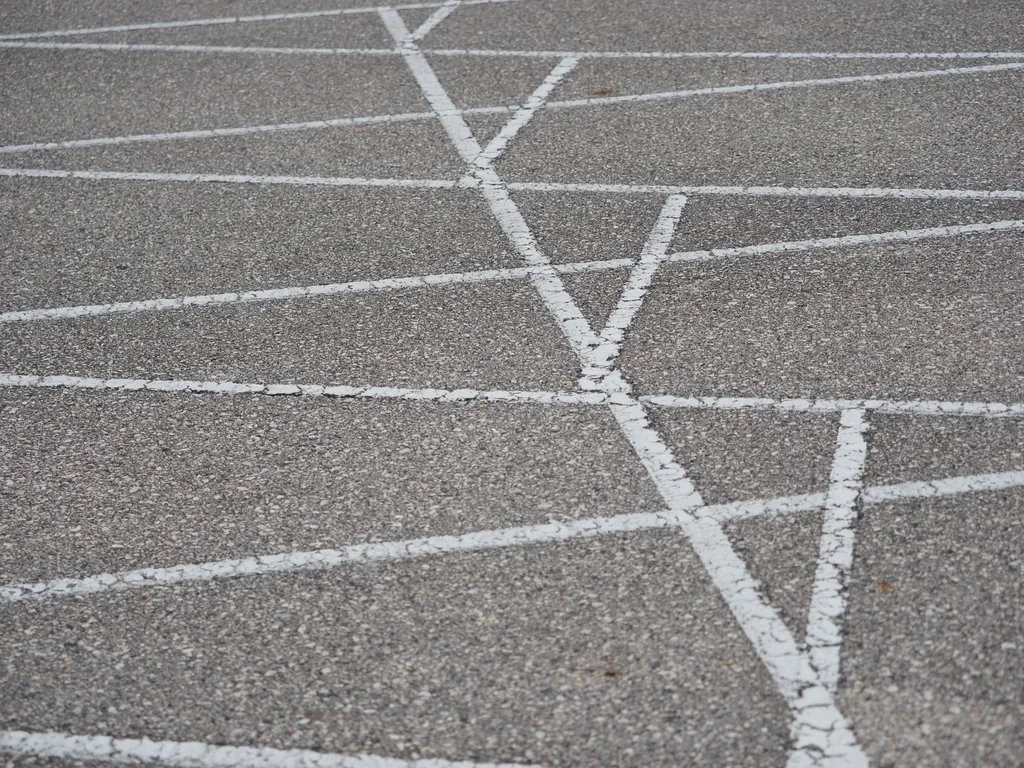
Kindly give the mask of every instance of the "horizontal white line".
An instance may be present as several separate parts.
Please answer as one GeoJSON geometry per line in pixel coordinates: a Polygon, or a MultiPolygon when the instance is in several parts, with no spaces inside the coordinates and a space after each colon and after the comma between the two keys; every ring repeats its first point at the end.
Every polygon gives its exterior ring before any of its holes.
{"type": "MultiPolygon", "coordinates": [[[[828,187],[643,185],[554,182],[509,182],[505,185],[512,191],[569,192],[609,194],[699,195],[862,198],[1024,200],[1024,190],[966,190],[960,189],[828,187]]],[[[56,169],[0,168],[0,177],[76,178],[92,180],[119,180],[261,184],[274,184],[320,186],[360,186],[434,188],[446,188],[475,186],[472,180],[396,179],[334,177],[280,176],[98,171],[79,171],[56,169]]]]}
{"type": "MultiPolygon", "coordinates": [[[[534,525],[391,542],[353,545],[334,549],[295,552],[228,560],[108,573],[82,578],[66,578],[34,583],[18,583],[0,587],[0,603],[68,597],[112,591],[121,591],[190,582],[204,582],[277,573],[330,569],[351,564],[412,558],[561,541],[610,534],[650,530],[679,525],[684,511],[667,511],[631,514],[534,525]]],[[[927,482],[911,482],[865,489],[862,499],[867,504],[1012,488],[1024,485],[1024,471],[951,478],[927,482]]],[[[759,499],[706,506],[692,511],[694,515],[723,522],[812,511],[821,507],[825,497],[822,492],[769,499],[759,499]]]]}
{"type": "Polygon", "coordinates": [[[663,92],[600,97],[549,102],[545,108],[563,108],[672,100],[708,95],[724,95],[799,88],[850,84],[868,82],[879,82],[970,74],[979,74],[1024,69],[1024,62],[1010,63],[965,67],[850,76],[729,86],[723,86],[663,92]]]}
{"type": "Polygon", "coordinates": [[[632,263],[628,258],[593,262],[578,262],[536,267],[523,267],[372,280],[364,280],[342,283],[153,299],[114,303],[12,311],[0,314],[0,324],[18,322],[66,319],[78,317],[149,311],[164,311],[193,307],[312,298],[336,295],[416,289],[434,286],[517,280],[551,272],[572,274],[629,267],[632,263]]]}
{"type": "Polygon", "coordinates": [[[886,198],[909,199],[1024,199],[1024,190],[979,190],[912,188],[805,187],[702,185],[643,185],[594,183],[509,181],[506,185],[511,191],[598,193],[603,194],[649,194],[662,196],[675,194],[786,197],[886,198]]]}
{"type": "MultiPolygon", "coordinates": [[[[258,22],[295,20],[369,13],[376,14],[383,9],[398,10],[437,8],[447,4],[447,0],[436,2],[427,2],[397,5],[388,5],[267,14],[242,16],[179,20],[175,21],[142,23],[135,24],[19,33],[11,33],[0,35],[0,40],[20,40],[95,34],[205,26],[258,22]]],[[[465,0],[459,4],[464,6],[507,2],[513,2],[517,0],[465,0]]]]}
{"type": "Polygon", "coordinates": [[[1024,59],[1024,52],[793,52],[745,51],[693,51],[671,52],[621,51],[571,51],[537,50],[467,49],[435,49],[422,50],[426,55],[499,57],[554,58],[570,56],[581,58],[626,59],[718,59],[722,58],[753,59],[838,60],[938,60],[979,59],[1024,59]]]}
{"type": "Polygon", "coordinates": [[[725,410],[773,410],[777,411],[834,413],[849,409],[862,409],[891,414],[967,416],[995,417],[1024,415],[1024,403],[967,402],[957,401],[906,401],[871,399],[858,400],[848,399],[785,399],[725,397],[642,396],[640,400],[651,405],[664,407],[725,410]]]}
{"type": "Polygon", "coordinates": [[[118,764],[142,764],[186,768],[527,768],[510,764],[478,763],[437,759],[403,760],[362,754],[346,755],[295,749],[289,750],[235,746],[225,746],[194,742],[155,741],[147,739],[116,739],[106,736],[83,736],[57,732],[0,731],[0,754],[52,757],[70,760],[97,761],[118,764]]]}
{"type": "MultiPolygon", "coordinates": [[[[0,146],[0,154],[22,153],[26,152],[165,141],[186,140],[321,129],[348,126],[438,119],[437,113],[431,112],[337,118],[291,123],[269,124],[156,133],[30,143],[26,144],[0,146]]],[[[502,114],[511,112],[515,107],[496,106],[471,108],[458,111],[464,115],[489,114],[502,114]]]]}
{"type": "Polygon", "coordinates": [[[910,482],[893,485],[872,487],[864,490],[862,498],[865,504],[875,504],[899,501],[907,499],[940,497],[972,492],[995,491],[1018,487],[1024,485],[1024,470],[956,477],[938,480],[910,482]]]}
{"type": "Polygon", "coordinates": [[[806,251],[811,250],[861,246],[942,238],[1024,230],[1024,220],[1004,220],[994,222],[967,224],[827,238],[738,247],[674,253],[667,258],[671,262],[701,262],[721,258],[806,251]]]}
{"type": "Polygon", "coordinates": [[[290,384],[286,383],[270,384],[216,381],[79,377],[59,375],[45,376],[10,374],[0,374],[0,388],[60,388],[73,389],[217,394],[222,395],[245,395],[322,397],[344,399],[358,398],[453,402],[494,402],[585,405],[606,403],[609,399],[601,392],[522,391],[508,390],[481,390],[469,389],[449,390],[430,388],[403,388],[376,386],[360,387],[341,385],[290,384]]]}
{"type": "MultiPolygon", "coordinates": [[[[475,402],[593,405],[624,402],[621,398],[598,391],[477,390],[469,388],[452,390],[434,388],[360,387],[340,385],[294,384],[288,383],[266,384],[249,382],[86,377],[59,375],[0,374],[0,388],[57,388],[99,390],[171,392],[199,394],[287,396],[419,400],[446,402],[475,402]]],[[[645,403],[660,407],[723,410],[772,410],[796,412],[832,413],[854,408],[894,414],[975,417],[1007,417],[1024,416],[1024,403],[933,401],[900,401],[876,399],[851,400],[819,399],[784,399],[725,397],[689,397],[656,395],[637,398],[645,403]]]]}
{"type": "Polygon", "coordinates": [[[310,186],[335,186],[339,187],[354,186],[436,189],[447,189],[472,185],[460,181],[432,179],[402,179],[380,178],[284,176],[189,173],[135,172],[74,170],[17,168],[0,168],[0,177],[56,178],[63,179],[142,181],[157,182],[228,183],[310,186]]]}
{"type": "Polygon", "coordinates": [[[319,48],[297,47],[283,47],[189,44],[57,42],[44,42],[13,40],[0,40],[0,48],[18,49],[65,50],[116,52],[220,53],[267,55],[397,55],[396,51],[392,49],[319,48]]]}

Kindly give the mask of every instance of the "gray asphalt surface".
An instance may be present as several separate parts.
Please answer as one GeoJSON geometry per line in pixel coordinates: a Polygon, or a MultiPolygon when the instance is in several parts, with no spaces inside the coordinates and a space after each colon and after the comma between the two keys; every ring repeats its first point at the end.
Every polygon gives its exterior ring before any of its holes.
{"type": "MultiPolygon", "coordinates": [[[[978,224],[979,230],[818,245],[807,251],[728,254],[659,266],[617,359],[638,397],[912,400],[907,413],[869,412],[864,463],[856,472],[853,564],[844,580],[840,676],[831,698],[857,740],[855,749],[836,756],[805,749],[792,725],[798,709],[742,610],[747,595],[759,594],[805,654],[827,498],[844,463],[835,459],[841,407],[731,410],[644,403],[650,424],[708,505],[751,502],[747,519],[723,519],[722,530],[752,579],[732,598],[720,588],[722,563],[665,521],[584,539],[555,540],[535,527],[664,512],[669,503],[610,409],[600,404],[397,399],[138,391],[142,384],[53,381],[47,389],[5,375],[576,394],[582,365],[554,315],[527,278],[14,322],[2,313],[523,267],[523,242],[509,238],[436,117],[280,130],[280,124],[432,112],[404,57],[390,53],[207,51],[207,46],[389,50],[396,44],[377,12],[68,35],[72,29],[372,6],[371,0],[88,0],[0,6],[0,169],[0,205],[0,766],[102,766],[114,758],[71,753],[66,735],[374,756],[359,768],[395,768],[375,758],[567,766],[1000,766],[1024,765],[1024,406],[1006,417],[925,414],[921,400],[1024,404],[1024,68],[538,110],[494,165],[537,245],[596,334],[619,304],[631,266],[576,272],[576,264],[640,257],[669,192],[638,185],[686,186],[688,200],[667,244],[673,253],[978,224]],[[56,580],[201,564],[365,545],[393,547],[381,560],[227,578],[62,596],[56,580]],[[405,541],[522,527],[519,540],[406,559],[405,541]],[[20,151],[9,146],[140,135],[146,140],[20,151]],[[239,135],[163,139],[148,134],[275,126],[239,135]],[[10,747],[10,732],[49,734],[49,750],[10,747]],[[801,510],[775,514],[753,507],[782,496],[803,499],[801,510]],[[5,585],[39,584],[41,599],[13,599],[5,585]],[[5,47],[4,35],[63,32],[24,40],[42,47],[5,47]],[[365,179],[413,180],[406,186],[364,186],[365,179]],[[878,486],[902,488],[903,499],[880,499],[878,486]],[[633,186],[567,191],[567,183],[633,186]],[[155,51],[119,45],[198,46],[155,51]]],[[[550,101],[1024,63],[1024,25],[1015,0],[821,3],[522,0],[459,6],[421,41],[426,61],[457,109],[512,108],[464,117],[483,147],[554,68],[560,56],[469,55],[466,50],[575,52],[1002,53],[990,58],[584,58],[551,92],[550,101]]],[[[430,6],[398,11],[410,31],[437,12],[430,6]]],[[[255,764],[228,749],[209,766],[255,764]]],[[[314,764],[267,752],[266,767],[314,764]]]]}

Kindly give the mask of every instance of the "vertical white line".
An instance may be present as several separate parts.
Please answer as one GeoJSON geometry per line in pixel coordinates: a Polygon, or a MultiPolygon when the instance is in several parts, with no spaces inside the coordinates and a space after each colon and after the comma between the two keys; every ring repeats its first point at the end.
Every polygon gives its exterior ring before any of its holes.
{"type": "MultiPolygon", "coordinates": [[[[854,528],[863,482],[863,475],[867,452],[865,434],[869,427],[864,408],[851,408],[842,411],[828,487],[825,498],[824,517],[806,635],[809,662],[821,684],[834,697],[839,681],[842,622],[847,607],[846,583],[853,560],[854,528]]],[[[788,768],[829,765],[821,756],[828,753],[820,746],[821,728],[813,719],[797,715],[793,726],[794,744],[788,763],[788,768]]]]}
{"type": "Polygon", "coordinates": [[[865,434],[869,427],[865,409],[848,409],[841,412],[840,424],[826,498],[818,561],[808,619],[806,641],[813,667],[818,670],[824,684],[834,692],[838,683],[842,633],[841,624],[847,602],[845,588],[853,558],[854,528],[862,486],[867,450],[865,434]]]}
{"type": "MultiPolygon", "coordinates": [[[[830,692],[821,683],[787,627],[763,597],[717,522],[689,514],[704,506],[703,500],[649,421],[643,406],[630,395],[628,384],[617,371],[602,377],[601,388],[616,394],[612,410],[625,435],[674,513],[709,575],[765,665],[794,714],[794,736],[799,722],[804,743],[821,755],[842,759],[849,766],[866,766],[866,761],[830,692]]],[[[440,118],[455,147],[469,167],[500,226],[528,265],[549,267],[531,278],[541,297],[577,353],[585,370],[594,366],[600,341],[538,247],[528,226],[489,159],[483,156],[478,143],[396,12],[381,10],[380,14],[426,98],[440,118]]],[[[529,102],[512,120],[516,125],[507,129],[513,135],[526,124],[553,88],[554,73],[541,86],[540,98],[529,102]]],[[[648,257],[652,260],[662,239],[667,252],[667,238],[659,228],[648,257]]],[[[638,309],[642,296],[623,310],[623,316],[638,309]]],[[[684,198],[674,198],[672,205],[682,208],[684,198]]],[[[568,71],[569,64],[564,60],[557,66],[568,71]]]]}

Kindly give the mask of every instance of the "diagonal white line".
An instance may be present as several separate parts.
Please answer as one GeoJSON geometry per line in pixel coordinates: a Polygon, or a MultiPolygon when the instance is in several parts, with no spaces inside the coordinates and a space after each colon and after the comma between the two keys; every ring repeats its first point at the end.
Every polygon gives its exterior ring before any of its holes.
{"type": "Polygon", "coordinates": [[[604,379],[610,375],[621,349],[625,334],[641,306],[656,272],[666,258],[672,237],[687,200],[684,195],[673,195],[667,199],[641,251],[641,255],[631,271],[618,302],[600,335],[602,344],[594,351],[591,365],[584,373],[580,386],[586,389],[602,389],[604,379]]]}
{"type": "Polygon", "coordinates": [[[935,238],[988,234],[1004,231],[1024,231],[1024,220],[1005,220],[999,221],[876,233],[748,246],[674,253],[666,258],[671,262],[701,262],[722,258],[796,252],[811,250],[886,244],[892,242],[904,242],[935,238]]]}
{"type": "MultiPolygon", "coordinates": [[[[526,279],[539,272],[548,272],[548,267],[520,267],[456,273],[443,273],[430,275],[355,281],[340,283],[151,299],[103,304],[20,310],[0,313],[0,324],[45,320],[58,320],[89,316],[99,316],[111,314],[174,310],[219,305],[314,298],[326,296],[419,289],[428,287],[526,279]]],[[[571,274],[629,267],[632,263],[628,258],[594,262],[576,262],[551,266],[557,272],[571,274]]]]}
{"type": "MultiPolygon", "coordinates": [[[[655,430],[651,428],[642,405],[624,392],[624,403],[609,406],[624,433],[671,509],[679,515],[679,523],[708,573],[796,715],[794,723],[812,720],[821,727],[821,749],[845,759],[850,767],[867,764],[830,692],[821,685],[805,654],[801,652],[787,627],[763,597],[715,519],[687,514],[704,505],[702,499],[655,430]]],[[[479,146],[462,117],[456,116],[445,124],[452,142],[475,174],[496,218],[529,266],[548,263],[537,247],[531,232],[492,166],[473,166],[473,161],[481,154],[479,146]]],[[[547,280],[534,279],[538,291],[586,368],[592,363],[596,337],[553,271],[547,280]]],[[[449,108],[451,102],[423,54],[418,50],[397,14],[384,12],[380,13],[430,104],[437,112],[449,108]]],[[[607,388],[610,376],[602,382],[607,388]]]]}
{"type": "Polygon", "coordinates": [[[327,186],[338,187],[357,186],[429,189],[448,189],[467,185],[463,182],[438,179],[404,179],[382,178],[282,176],[222,174],[104,171],[17,168],[0,168],[0,177],[53,178],[68,179],[162,182],[257,184],[303,186],[327,186]]]}
{"type": "Polygon", "coordinates": [[[216,53],[248,54],[253,55],[319,55],[323,56],[356,55],[390,56],[396,53],[390,49],[332,48],[286,47],[191,44],[123,43],[57,42],[41,42],[17,40],[0,40],[0,49],[57,50],[118,52],[216,53]]]}
{"type": "MultiPolygon", "coordinates": [[[[444,285],[525,279],[533,275],[544,275],[550,270],[563,274],[618,269],[635,265],[631,259],[614,259],[592,262],[576,262],[526,267],[355,281],[340,283],[150,299],[103,304],[17,310],[0,313],[0,323],[53,320],[121,313],[174,310],[194,307],[321,297],[330,295],[415,289],[444,285]]],[[[792,252],[993,233],[1004,231],[1024,231],[1024,219],[994,222],[788,242],[672,254],[661,261],[690,263],[723,258],[792,252]]],[[[787,401],[779,406],[769,399],[720,398],[720,402],[737,404],[713,407],[759,407],[758,403],[772,404],[763,406],[785,410],[840,410],[844,407],[874,407],[863,403],[836,408],[826,403],[854,401],[815,401],[815,405],[800,406],[811,401],[787,401]]],[[[618,355],[613,337],[622,333],[639,305],[630,300],[618,308],[614,326],[601,334],[603,340],[594,352],[595,358],[607,354],[618,355]]],[[[645,402],[672,407],[698,407],[691,399],[656,396],[641,398],[645,402]]],[[[938,403],[934,406],[914,406],[914,412],[923,412],[929,408],[960,408],[964,406],[938,403]]],[[[586,375],[599,377],[607,374],[604,364],[587,370],[586,375]]],[[[372,185],[389,180],[345,180],[372,185]]],[[[649,276],[641,272],[636,279],[649,280],[649,276]]],[[[899,410],[899,405],[885,405],[889,410],[899,410]]],[[[472,185],[474,177],[467,177],[466,186],[472,185]]]]}
{"type": "Polygon", "coordinates": [[[939,69],[813,79],[730,86],[720,86],[704,88],[629,95],[598,97],[550,102],[545,108],[553,109],[682,99],[708,95],[724,95],[782,90],[786,89],[916,79],[971,74],[980,74],[1024,69],[1024,62],[1007,63],[939,69]]]}
{"type": "MultiPolygon", "coordinates": [[[[0,604],[32,600],[43,600],[193,582],[204,582],[310,570],[325,570],[364,563],[442,555],[518,546],[537,545],[575,539],[680,526],[685,515],[669,510],[479,531],[464,534],[368,544],[357,544],[331,549],[288,552],[237,559],[149,568],[100,574],[79,578],[61,578],[42,582],[9,584],[0,588],[0,604]]],[[[1024,470],[873,487],[864,490],[861,501],[867,505],[1024,487],[1024,470]]],[[[825,493],[811,493],[791,496],[730,502],[703,507],[693,516],[719,523],[817,511],[825,504],[825,493]]]]}
{"type": "MultiPolygon", "coordinates": [[[[97,390],[174,392],[187,394],[250,395],[421,400],[444,402],[492,402],[590,405],[631,404],[630,398],[601,391],[479,390],[468,388],[453,390],[426,388],[249,382],[85,377],[65,375],[34,375],[0,373],[0,388],[59,388],[97,390]]],[[[838,412],[857,409],[882,413],[958,417],[993,418],[1024,417],[1024,403],[862,400],[822,400],[712,397],[688,398],[669,396],[642,396],[635,399],[643,403],[656,406],[722,410],[750,409],[807,412],[838,412]]]]}
{"type": "Polygon", "coordinates": [[[616,59],[773,59],[800,60],[923,60],[994,59],[1024,59],[1024,51],[1017,52],[838,52],[706,51],[653,52],[647,51],[588,51],[489,49],[448,49],[426,48],[422,52],[434,56],[520,57],[527,58],[559,58],[569,56],[583,58],[616,59]]]}
{"type": "Polygon", "coordinates": [[[482,168],[490,167],[505,151],[510,143],[543,105],[556,87],[569,75],[579,62],[579,58],[570,56],[563,58],[491,141],[488,145],[474,161],[475,165],[482,168]]]}
{"type": "Polygon", "coordinates": [[[813,665],[828,688],[835,693],[839,678],[839,660],[842,637],[841,623],[846,609],[846,583],[853,560],[856,516],[867,452],[865,434],[869,427],[865,412],[859,408],[842,411],[825,505],[819,555],[808,618],[806,640],[813,665]]]}
{"type": "MultiPolygon", "coordinates": [[[[380,5],[361,7],[254,15],[195,19],[110,26],[4,34],[0,36],[0,40],[21,40],[96,34],[190,27],[225,25],[257,22],[297,20],[358,14],[375,13],[382,9],[401,10],[436,8],[448,4],[449,0],[441,0],[437,2],[425,2],[394,5],[380,5]]],[[[514,2],[518,0],[464,0],[464,5],[473,5],[514,2]]]]}
{"type": "MultiPolygon", "coordinates": [[[[125,144],[201,139],[256,134],[313,130],[338,127],[426,120],[435,120],[438,116],[433,112],[347,117],[289,123],[269,124],[180,131],[67,140],[0,146],[0,154],[7,154],[125,144]]],[[[514,112],[515,106],[497,106],[461,109],[462,114],[472,115],[481,114],[501,114],[514,112]]]]}
{"type": "Polygon", "coordinates": [[[147,739],[117,739],[107,736],[85,736],[59,732],[0,731],[0,754],[21,755],[133,765],[141,764],[164,766],[171,768],[529,768],[521,765],[450,761],[438,758],[405,760],[361,754],[346,755],[297,749],[283,750],[279,749],[216,745],[198,742],[155,741],[147,739]]]}
{"type": "MultiPolygon", "coordinates": [[[[608,194],[702,195],[895,199],[1020,200],[1024,200],[1024,190],[978,190],[918,188],[772,187],[653,185],[633,185],[545,182],[501,182],[506,189],[512,191],[572,192],[608,194]]],[[[455,186],[476,186],[475,182],[428,179],[380,179],[352,177],[329,177],[242,175],[100,171],[76,171],[61,169],[18,168],[0,168],[0,177],[80,178],[94,180],[127,180],[150,181],[281,184],[319,186],[384,186],[430,188],[449,188],[455,186]]],[[[500,112],[511,111],[501,107],[500,112]]],[[[469,110],[452,110],[465,113],[469,110]]]]}
{"type": "Polygon", "coordinates": [[[977,199],[990,200],[1001,199],[1024,200],[1024,190],[984,190],[905,188],[805,187],[763,186],[696,185],[642,185],[568,182],[546,182],[510,181],[505,184],[511,191],[570,192],[610,194],[652,194],[664,196],[673,194],[787,197],[818,197],[898,199],[977,199]]]}
{"type": "Polygon", "coordinates": [[[474,161],[482,155],[482,149],[436,76],[427,59],[410,39],[404,23],[397,13],[382,10],[381,18],[396,41],[408,66],[428,102],[438,115],[456,150],[470,169],[501,228],[528,266],[547,268],[531,276],[531,280],[545,304],[556,318],[578,355],[587,355],[597,344],[597,340],[582,314],[566,291],[560,279],[538,248],[530,230],[507,190],[490,165],[474,165],[474,161]]]}
{"type": "Polygon", "coordinates": [[[772,410],[796,412],[838,412],[849,409],[862,409],[881,413],[917,415],[998,417],[1024,416],[1024,403],[971,402],[957,401],[904,401],[877,399],[850,400],[846,399],[785,399],[730,397],[683,397],[667,395],[640,396],[641,402],[660,407],[729,410],[772,410]]]}

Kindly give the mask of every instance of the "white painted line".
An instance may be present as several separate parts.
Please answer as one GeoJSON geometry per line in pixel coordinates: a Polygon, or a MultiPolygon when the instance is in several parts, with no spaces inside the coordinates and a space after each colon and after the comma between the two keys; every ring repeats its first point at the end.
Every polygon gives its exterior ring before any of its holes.
{"type": "Polygon", "coordinates": [[[843,621],[847,604],[846,585],[853,558],[856,516],[867,452],[865,434],[869,428],[865,410],[849,409],[842,411],[826,499],[819,554],[808,617],[806,640],[812,664],[824,684],[834,693],[838,685],[843,621]]]}
{"type": "MultiPolygon", "coordinates": [[[[59,375],[42,376],[0,373],[0,387],[26,387],[175,392],[188,393],[292,395],[344,398],[356,397],[463,402],[472,401],[588,405],[629,404],[632,400],[602,391],[477,390],[473,389],[448,390],[433,388],[406,388],[382,386],[356,387],[344,385],[294,384],[267,384],[251,382],[106,378],[59,375]]],[[[687,398],[668,396],[645,396],[636,399],[653,406],[727,410],[746,409],[830,413],[856,408],[880,413],[985,418],[1024,417],[1024,403],[858,400],[778,400],[747,398],[687,398]]]]}
{"type": "Polygon", "coordinates": [[[987,59],[1024,59],[1024,51],[1020,52],[777,52],[715,51],[653,52],[641,51],[579,51],[492,49],[447,49],[427,48],[422,51],[428,55],[449,56],[555,58],[570,56],[581,58],[622,59],[781,59],[806,60],[934,60],[987,59]]]}
{"type": "Polygon", "coordinates": [[[0,40],[0,49],[58,50],[114,52],[154,52],[179,53],[277,55],[357,55],[388,56],[395,55],[395,51],[388,49],[321,48],[190,44],[120,43],[56,42],[40,42],[16,40],[0,40]]]}
{"type": "Polygon", "coordinates": [[[687,397],[658,395],[640,397],[641,402],[660,407],[727,410],[771,410],[795,412],[832,413],[850,409],[862,409],[890,414],[950,416],[1003,417],[1024,416],[1024,403],[967,402],[959,401],[902,401],[875,399],[854,400],[838,399],[786,399],[727,397],[687,397]]]}
{"type": "Polygon", "coordinates": [[[453,180],[425,179],[405,179],[346,177],[312,177],[184,173],[131,172],[19,168],[0,168],[0,177],[12,177],[99,180],[200,183],[221,183],[343,187],[354,186],[412,188],[419,189],[447,189],[466,185],[453,180]]]}
{"type": "MultiPolygon", "coordinates": [[[[0,323],[61,319],[131,312],[174,310],[190,307],[309,298],[341,294],[416,289],[443,285],[524,279],[536,275],[544,276],[551,270],[558,273],[577,273],[629,267],[637,264],[627,258],[601,261],[556,264],[517,268],[355,281],[340,283],[142,300],[127,302],[12,311],[0,314],[0,323]]],[[[673,262],[694,262],[720,258],[825,249],[1011,231],[1024,231],[1024,220],[994,222],[770,244],[646,257],[673,262]]],[[[898,401],[797,400],[778,401],[769,399],[732,398],[702,399],[656,396],[641,398],[645,402],[670,407],[761,408],[780,410],[841,410],[847,407],[882,408],[892,412],[901,411],[923,413],[938,410],[988,409],[992,404],[942,403],[900,405],[898,401]]],[[[625,330],[639,306],[636,299],[641,296],[639,284],[626,287],[633,299],[623,298],[613,317],[614,325],[602,332],[602,342],[591,352],[594,362],[584,377],[588,388],[595,388],[594,380],[610,372],[606,368],[617,354],[625,330]]],[[[634,278],[648,283],[652,274],[645,271],[634,278]]],[[[668,221],[659,219],[654,236],[659,226],[668,226],[668,221]]],[[[670,237],[657,241],[666,247],[670,237]]],[[[669,199],[686,200],[681,195],[669,199]]]]}
{"type": "Polygon", "coordinates": [[[579,62],[578,57],[564,57],[555,67],[484,149],[473,161],[476,166],[483,168],[491,166],[505,151],[511,142],[544,104],[555,88],[569,75],[579,62]]]}
{"type": "Polygon", "coordinates": [[[126,765],[144,764],[182,768],[527,768],[511,764],[477,763],[436,759],[403,760],[362,754],[346,755],[295,749],[287,750],[238,746],[225,746],[194,742],[155,741],[147,739],[117,739],[107,736],[84,736],[58,732],[0,731],[0,754],[55,758],[69,760],[94,761],[126,765]]]}
{"type": "MultiPolygon", "coordinates": [[[[413,43],[417,43],[423,39],[461,5],[468,4],[461,0],[445,0],[435,13],[432,13],[427,19],[423,21],[419,27],[408,35],[408,42],[413,43]]],[[[378,16],[381,11],[386,9],[378,9],[378,16]]]]}
{"type": "MultiPolygon", "coordinates": [[[[419,289],[428,287],[526,279],[535,273],[548,271],[543,267],[521,267],[457,273],[449,273],[375,280],[364,280],[341,283],[151,299],[104,304],[18,310],[0,313],[0,324],[8,323],[66,319],[113,314],[172,310],[219,305],[314,298],[339,295],[419,289]]],[[[595,262],[580,262],[552,266],[559,273],[580,273],[628,267],[631,263],[627,258],[595,262]]]]}
{"type": "MultiPolygon", "coordinates": [[[[436,8],[448,4],[448,0],[443,0],[436,2],[425,2],[395,5],[383,5],[310,11],[241,16],[208,18],[97,27],[2,34],[0,40],[21,40],[136,31],[258,22],[286,21],[370,13],[377,13],[382,9],[401,10],[431,8],[436,8]]],[[[464,0],[464,5],[473,5],[512,2],[517,0],[464,0]]]]}
{"type": "Polygon", "coordinates": [[[880,245],[892,242],[904,242],[935,238],[988,234],[1006,231],[1024,231],[1024,220],[1005,220],[1001,221],[928,228],[796,241],[760,245],[674,253],[667,258],[671,262],[701,262],[722,258],[796,252],[820,249],[869,245],[880,245]]]}
{"type": "Polygon", "coordinates": [[[551,109],[631,103],[640,103],[682,99],[710,95],[724,95],[783,90],[787,89],[915,79],[971,74],[980,74],[1024,69],[1024,62],[1007,63],[940,69],[813,79],[730,86],[723,86],[652,93],[598,97],[550,102],[546,106],[551,109]]]}
{"type": "MultiPolygon", "coordinates": [[[[820,684],[805,654],[800,651],[791,633],[762,595],[716,521],[708,517],[696,517],[688,513],[703,505],[702,499],[655,430],[650,425],[643,407],[628,394],[629,385],[620,375],[603,377],[602,389],[610,395],[614,389],[623,402],[610,406],[624,433],[658,487],[703,564],[799,720],[810,718],[821,728],[820,740],[828,752],[837,754],[853,766],[866,765],[866,761],[829,691],[820,684]]],[[[480,187],[503,231],[529,266],[548,265],[527,225],[492,164],[474,165],[474,160],[481,155],[480,147],[460,115],[442,119],[454,145],[480,182],[480,187]]],[[[533,284],[586,369],[595,362],[594,352],[600,341],[553,269],[549,274],[534,276],[533,284]]],[[[450,100],[422,53],[416,48],[397,13],[380,12],[431,107],[440,112],[450,107],[450,100]]]]}
{"type": "MultiPolygon", "coordinates": [[[[593,352],[591,365],[584,370],[580,385],[584,389],[603,389],[605,378],[612,374],[615,362],[618,357],[627,331],[643,302],[657,269],[666,258],[669,246],[687,199],[684,195],[673,195],[667,199],[642,249],[640,257],[632,269],[617,303],[600,335],[602,344],[593,352]]],[[[615,386],[621,386],[621,379],[615,386]]]]}
{"type": "MultiPolygon", "coordinates": [[[[399,15],[389,11],[380,11],[381,18],[394,39],[427,101],[438,115],[453,145],[471,171],[503,232],[528,266],[545,268],[531,276],[531,280],[546,305],[579,355],[587,355],[597,344],[597,339],[549,262],[540,251],[529,227],[490,163],[474,164],[483,151],[466,122],[440,83],[425,56],[420,52],[399,15]]],[[[532,108],[537,96],[550,89],[547,78],[522,109],[511,119],[525,125],[519,113],[526,109],[531,116],[537,111],[532,108]]]]}
{"type": "Polygon", "coordinates": [[[894,502],[908,499],[941,497],[971,492],[997,491],[1024,486],[1024,469],[1006,472],[949,478],[940,480],[908,482],[886,486],[881,486],[865,489],[861,500],[866,504],[876,504],[894,502]]]}
{"type": "Polygon", "coordinates": [[[80,579],[60,579],[32,584],[13,584],[0,588],[0,603],[70,597],[112,591],[119,591],[190,582],[203,582],[299,571],[324,570],[355,564],[396,560],[546,543],[667,527],[675,524],[673,516],[665,511],[586,519],[561,523],[550,523],[453,535],[371,544],[359,544],[333,549],[287,553],[231,560],[102,574],[80,579]]]}
{"type": "MultiPolygon", "coordinates": [[[[537,545],[580,538],[681,526],[688,519],[709,521],[718,524],[820,510],[825,503],[825,493],[812,493],[769,499],[757,499],[704,506],[688,514],[668,510],[536,525],[373,544],[359,544],[332,549],[290,552],[246,558],[100,574],[77,579],[64,578],[34,583],[9,584],[0,588],[0,603],[62,598],[191,582],[203,582],[306,570],[324,570],[362,563],[441,555],[516,546],[537,545]]],[[[863,490],[861,501],[867,505],[1024,487],[1024,470],[873,487],[863,490]]]]}
{"type": "Polygon", "coordinates": [[[342,399],[393,399],[417,401],[539,404],[548,405],[595,405],[607,403],[608,399],[603,393],[581,392],[495,390],[416,388],[278,383],[274,384],[220,381],[107,378],[54,375],[44,376],[0,373],[0,388],[57,388],[130,392],[140,391],[170,393],[196,394],[324,397],[342,399]]]}
{"type": "Polygon", "coordinates": [[[815,197],[901,199],[975,199],[992,200],[999,199],[1024,200],[1024,190],[980,190],[905,188],[802,187],[705,185],[701,186],[673,185],[642,185],[550,182],[513,182],[506,182],[507,188],[513,191],[568,192],[610,194],[652,194],[665,196],[673,194],[787,197],[815,197]]]}
{"type": "MultiPolygon", "coordinates": [[[[0,154],[7,154],[39,151],[154,142],[199,139],[311,130],[382,123],[392,123],[436,119],[437,115],[432,112],[336,118],[293,123],[270,124],[156,133],[30,143],[17,145],[0,146],[0,154]]],[[[496,106],[468,108],[460,111],[466,115],[512,113],[516,107],[496,106]]]]}
{"type": "MultiPolygon", "coordinates": [[[[542,182],[501,182],[505,188],[512,191],[570,192],[608,194],[705,195],[788,197],[811,197],[901,199],[1024,200],[1024,190],[974,190],[907,188],[839,188],[637,185],[542,182]]],[[[226,175],[220,174],[124,172],[112,171],[77,171],[58,169],[19,168],[0,168],[0,176],[13,177],[78,178],[94,180],[128,180],[151,181],[281,184],[315,186],[373,186],[427,188],[448,188],[460,186],[477,186],[473,182],[432,179],[388,179],[333,177],[226,175]]],[[[453,112],[465,114],[470,111],[454,109],[453,112]]]]}

